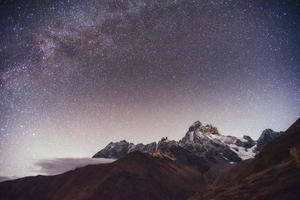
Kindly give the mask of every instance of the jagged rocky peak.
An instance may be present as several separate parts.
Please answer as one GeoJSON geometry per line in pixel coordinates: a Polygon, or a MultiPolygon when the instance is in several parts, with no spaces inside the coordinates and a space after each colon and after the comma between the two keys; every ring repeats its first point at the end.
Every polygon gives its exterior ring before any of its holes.
{"type": "Polygon", "coordinates": [[[226,142],[230,143],[235,141],[237,138],[229,136],[224,136],[220,134],[217,128],[210,124],[206,125],[203,124],[199,121],[197,121],[191,125],[186,134],[179,143],[179,145],[198,156],[203,157],[211,158],[212,157],[219,157],[227,161],[232,162],[239,162],[241,159],[236,152],[231,149],[226,142]]]}
{"type": "Polygon", "coordinates": [[[199,121],[197,121],[193,123],[189,128],[188,132],[194,132],[192,131],[196,132],[196,131],[201,133],[204,134],[210,134],[219,135],[219,132],[217,128],[210,124],[206,124],[206,125],[203,124],[199,121]]]}
{"type": "Polygon", "coordinates": [[[155,142],[150,143],[145,145],[142,143],[137,144],[135,145],[133,144],[129,146],[128,153],[135,151],[146,152],[147,152],[147,153],[156,151],[157,147],[157,143],[155,142]]]}
{"type": "Polygon", "coordinates": [[[168,137],[164,137],[162,138],[161,138],[160,142],[163,143],[170,141],[168,139],[168,137]]]}
{"type": "Polygon", "coordinates": [[[255,155],[254,149],[256,142],[249,136],[245,136],[242,138],[238,138],[234,136],[220,134],[217,128],[212,125],[204,125],[200,121],[194,122],[180,142],[179,144],[190,151],[198,153],[203,151],[208,152],[204,154],[211,155],[220,154],[225,159],[233,162],[237,162],[241,159],[246,159],[253,158],[255,155]]]}
{"type": "Polygon", "coordinates": [[[122,140],[118,142],[111,142],[103,149],[94,155],[93,157],[98,158],[96,157],[109,158],[119,158],[127,154],[128,153],[128,149],[134,144],[127,142],[126,140],[122,140]]]}
{"type": "Polygon", "coordinates": [[[278,136],[282,133],[281,132],[277,132],[271,129],[265,129],[262,133],[260,137],[258,138],[260,139],[268,137],[269,138],[273,138],[278,136]]]}
{"type": "Polygon", "coordinates": [[[125,140],[110,143],[103,149],[94,155],[93,157],[111,158],[120,158],[131,152],[136,151],[147,153],[153,153],[158,152],[163,153],[170,152],[170,149],[174,147],[179,147],[184,149],[199,157],[210,159],[213,158],[220,158],[229,162],[238,162],[242,160],[253,158],[265,145],[280,135],[280,132],[275,132],[270,129],[264,131],[258,141],[253,140],[250,136],[245,135],[241,138],[233,136],[220,134],[218,130],[215,126],[209,124],[205,125],[199,121],[195,121],[189,128],[186,134],[180,141],[170,140],[166,137],[163,137],[158,143],[154,142],[145,145],[141,143],[137,144],[130,143],[125,140]]]}
{"type": "Polygon", "coordinates": [[[196,121],[189,127],[188,131],[184,137],[183,136],[182,142],[197,142],[198,140],[209,139],[208,137],[215,135],[215,136],[219,136],[220,134],[217,128],[212,125],[209,124],[205,125],[200,122],[201,121],[196,121]]]}
{"type": "Polygon", "coordinates": [[[251,148],[256,145],[256,141],[253,140],[250,136],[244,135],[243,137],[239,139],[237,137],[236,140],[234,143],[235,144],[238,146],[246,148],[251,148]]]}
{"type": "Polygon", "coordinates": [[[194,122],[189,128],[189,131],[194,131],[198,128],[202,126],[202,123],[199,121],[194,122]]]}
{"type": "Polygon", "coordinates": [[[178,142],[174,140],[169,140],[168,137],[164,137],[158,142],[157,149],[158,150],[164,149],[166,148],[170,148],[172,146],[177,146],[178,144],[178,142]]]}
{"type": "Polygon", "coordinates": [[[271,129],[265,129],[260,136],[257,141],[257,145],[256,149],[257,151],[261,151],[266,145],[281,135],[284,132],[278,132],[274,131],[271,129]]]}
{"type": "Polygon", "coordinates": [[[110,149],[116,147],[116,146],[121,147],[127,147],[131,144],[125,140],[122,140],[118,142],[111,142],[104,148],[106,149],[110,149]]]}
{"type": "Polygon", "coordinates": [[[247,135],[243,135],[243,139],[250,142],[254,141],[251,137],[247,135]]]}
{"type": "Polygon", "coordinates": [[[129,153],[134,151],[138,151],[148,153],[155,152],[157,149],[157,143],[155,142],[150,143],[145,145],[141,143],[137,144],[130,143],[125,140],[122,140],[118,142],[111,142],[103,149],[96,153],[93,157],[94,158],[113,158],[117,159],[124,156],[129,153]]]}

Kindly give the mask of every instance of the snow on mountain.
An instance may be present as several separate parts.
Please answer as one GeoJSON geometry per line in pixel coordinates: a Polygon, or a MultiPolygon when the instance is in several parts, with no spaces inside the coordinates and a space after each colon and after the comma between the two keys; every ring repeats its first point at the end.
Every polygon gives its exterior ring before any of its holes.
{"type": "MultiPolygon", "coordinates": [[[[199,154],[199,150],[202,148],[208,154],[213,154],[211,155],[219,154],[226,160],[233,162],[237,162],[241,160],[252,158],[255,156],[253,146],[255,145],[255,141],[249,136],[245,136],[242,138],[238,138],[233,136],[229,136],[221,135],[216,127],[209,125],[203,125],[201,122],[197,121],[190,127],[184,138],[180,141],[180,145],[194,152],[199,154]]],[[[202,151],[200,154],[203,154],[202,151]]]]}
{"type": "Polygon", "coordinates": [[[141,143],[137,144],[130,143],[125,140],[110,143],[103,149],[93,156],[95,158],[119,158],[131,152],[136,151],[147,153],[152,153],[167,149],[173,146],[179,146],[187,150],[200,157],[211,159],[218,157],[231,163],[252,158],[269,142],[280,135],[280,133],[272,131],[271,129],[267,129],[263,132],[258,141],[254,141],[251,137],[245,135],[241,138],[233,136],[228,136],[220,134],[217,128],[209,124],[203,124],[198,120],[191,125],[183,138],[179,141],[170,140],[167,138],[162,138],[158,143],[154,142],[145,145],[141,143]]]}
{"type": "Polygon", "coordinates": [[[229,144],[229,146],[231,149],[233,151],[243,160],[254,158],[256,154],[255,147],[257,146],[254,146],[250,148],[246,148],[239,146],[238,146],[235,144],[229,144]]]}
{"type": "Polygon", "coordinates": [[[138,151],[148,153],[154,152],[157,150],[157,146],[156,142],[155,142],[148,144],[145,145],[141,143],[135,145],[135,144],[127,142],[126,140],[124,140],[117,142],[113,142],[109,143],[106,147],[94,155],[93,158],[119,158],[124,156],[129,153],[134,151],[138,151]]]}

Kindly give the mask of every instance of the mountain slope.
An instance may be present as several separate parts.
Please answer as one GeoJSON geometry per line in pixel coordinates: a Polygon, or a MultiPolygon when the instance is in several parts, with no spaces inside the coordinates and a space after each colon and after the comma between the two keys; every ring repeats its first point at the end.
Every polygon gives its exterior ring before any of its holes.
{"type": "MultiPolygon", "coordinates": [[[[57,176],[44,176],[28,177],[0,183],[0,200],[62,200],[85,200],[108,199],[114,200],[145,199],[157,200],[208,199],[220,200],[229,199],[234,200],[253,199],[280,200],[284,199],[295,200],[300,198],[298,187],[300,183],[300,118],[283,134],[265,146],[254,160],[250,159],[233,164],[229,163],[217,149],[222,148],[225,142],[235,144],[237,139],[227,136],[222,136],[210,126],[203,126],[198,123],[193,125],[181,141],[170,141],[166,138],[160,141],[155,151],[142,154],[140,151],[127,152],[119,159],[113,163],[87,166],[57,176]],[[205,148],[204,154],[192,148],[205,148]],[[188,150],[183,144],[190,145],[188,150]],[[216,148],[211,150],[206,148],[216,148]]],[[[123,141],[122,145],[127,147],[127,142],[123,141]]]]}
{"type": "MultiPolygon", "coordinates": [[[[197,167],[187,159],[187,161],[182,160],[178,162],[168,158],[155,155],[150,155],[137,152],[133,152],[111,164],[92,165],[77,169],[60,175],[52,176],[45,176],[29,177],[11,181],[0,183],[0,196],[2,200],[20,199],[25,200],[29,199],[54,200],[72,200],[105,199],[174,199],[185,199],[196,191],[198,191],[206,185],[206,181],[199,167],[200,162],[197,163],[197,167]]],[[[188,155],[184,155],[185,151],[181,152],[183,158],[188,158],[188,155]]],[[[202,171],[206,170],[206,166],[202,166],[202,171]]]]}
{"type": "Polygon", "coordinates": [[[254,160],[248,162],[243,165],[239,165],[231,170],[231,174],[234,171],[238,173],[233,179],[222,185],[211,187],[209,189],[190,198],[192,200],[212,199],[217,200],[229,199],[234,200],[254,199],[275,200],[282,200],[286,199],[293,200],[298,200],[300,197],[300,192],[299,188],[300,182],[300,118],[295,123],[280,136],[271,142],[258,154],[254,160]]]}

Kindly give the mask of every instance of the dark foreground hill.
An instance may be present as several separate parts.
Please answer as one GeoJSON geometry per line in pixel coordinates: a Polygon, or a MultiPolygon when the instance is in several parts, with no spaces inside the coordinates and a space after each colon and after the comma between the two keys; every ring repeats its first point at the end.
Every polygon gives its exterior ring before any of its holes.
{"type": "Polygon", "coordinates": [[[231,170],[231,173],[239,172],[234,179],[226,182],[228,183],[208,188],[205,192],[198,193],[189,200],[205,200],[209,199],[220,200],[228,199],[233,200],[255,199],[262,200],[300,200],[300,122],[299,118],[286,132],[276,139],[268,144],[256,157],[255,159],[246,163],[242,163],[231,170]]]}
{"type": "Polygon", "coordinates": [[[255,159],[242,161],[235,164],[230,164],[220,157],[201,157],[186,149],[177,145],[163,148],[158,151],[150,153],[131,152],[113,163],[87,166],[57,176],[44,176],[28,177],[16,180],[0,183],[0,200],[94,200],[98,199],[123,200],[131,199],[172,200],[191,199],[238,200],[249,199],[296,200],[300,199],[300,128],[300,119],[298,119],[287,131],[264,147],[255,159]]]}
{"type": "Polygon", "coordinates": [[[118,160],[111,164],[92,165],[77,169],[60,175],[52,176],[44,176],[28,177],[12,181],[0,183],[0,200],[6,200],[20,199],[37,200],[70,200],[115,199],[154,199],[186,199],[194,193],[205,186],[207,182],[203,174],[208,170],[205,162],[195,160],[189,152],[183,149],[172,149],[183,157],[183,158],[176,161],[164,156],[158,152],[152,155],[138,152],[133,152],[118,160]]]}

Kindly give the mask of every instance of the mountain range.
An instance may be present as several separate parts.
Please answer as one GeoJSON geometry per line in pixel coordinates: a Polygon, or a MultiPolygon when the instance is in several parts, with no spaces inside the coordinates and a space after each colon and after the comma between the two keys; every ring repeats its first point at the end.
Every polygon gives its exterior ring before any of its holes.
{"type": "Polygon", "coordinates": [[[141,144],[133,144],[124,140],[119,142],[110,143],[93,157],[118,158],[115,162],[106,164],[90,165],[73,170],[60,175],[28,177],[0,183],[0,199],[7,200],[15,199],[22,200],[32,199],[55,200],[67,200],[122,199],[177,200],[186,199],[193,200],[198,199],[213,200],[244,200],[248,199],[281,200],[286,199],[295,200],[300,198],[300,118],[289,128],[283,132],[275,132],[269,129],[265,130],[256,142],[248,136],[241,138],[221,135],[213,125],[204,125],[198,121],[191,125],[183,138],[179,141],[174,141],[164,137],[161,141],[145,145],[141,144]]]}
{"type": "Polygon", "coordinates": [[[276,132],[271,129],[264,130],[256,142],[249,136],[245,135],[241,138],[233,136],[227,136],[220,134],[217,128],[212,125],[208,124],[205,125],[198,120],[191,125],[183,138],[178,141],[170,140],[166,137],[162,138],[159,142],[153,142],[145,145],[141,143],[135,144],[123,140],[118,142],[112,142],[93,156],[95,158],[113,158],[117,159],[131,152],[136,151],[147,153],[153,153],[162,151],[173,146],[181,147],[200,157],[208,159],[210,158],[221,159],[233,163],[252,158],[260,151],[261,151],[266,144],[279,137],[282,132],[276,132]]]}

